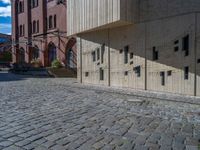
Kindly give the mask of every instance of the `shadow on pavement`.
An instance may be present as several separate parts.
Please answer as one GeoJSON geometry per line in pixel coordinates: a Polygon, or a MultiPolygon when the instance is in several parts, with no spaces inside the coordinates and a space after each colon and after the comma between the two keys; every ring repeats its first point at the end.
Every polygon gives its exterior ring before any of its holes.
{"type": "Polygon", "coordinates": [[[50,77],[37,76],[25,75],[15,74],[8,71],[0,71],[0,82],[4,82],[15,81],[26,80],[28,78],[48,78],[50,77]]]}

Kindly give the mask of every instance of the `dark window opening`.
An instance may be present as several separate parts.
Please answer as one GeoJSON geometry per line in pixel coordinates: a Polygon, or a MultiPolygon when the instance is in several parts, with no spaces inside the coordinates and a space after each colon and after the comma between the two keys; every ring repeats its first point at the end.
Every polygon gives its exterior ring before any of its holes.
{"type": "Polygon", "coordinates": [[[100,80],[104,80],[104,71],[101,67],[100,70],[100,80]]]}
{"type": "Polygon", "coordinates": [[[101,49],[97,48],[97,60],[101,59],[100,58],[100,50],[101,49]]]}
{"type": "Polygon", "coordinates": [[[171,71],[167,71],[167,75],[170,76],[172,75],[172,71],[170,70],[171,71]]]}
{"type": "Polygon", "coordinates": [[[24,11],[24,1],[20,1],[18,4],[18,13],[23,13],[24,11]]]}
{"type": "Polygon", "coordinates": [[[33,21],[33,31],[32,29],[33,33],[36,33],[36,21],[33,21]]]}
{"type": "Polygon", "coordinates": [[[122,48],[119,52],[121,55],[123,52],[122,48]]]}
{"type": "Polygon", "coordinates": [[[128,58],[129,46],[125,46],[124,49],[124,63],[127,64],[128,62],[128,58]]]}
{"type": "Polygon", "coordinates": [[[133,53],[130,53],[130,59],[133,59],[134,55],[133,53]]]}
{"type": "Polygon", "coordinates": [[[94,50],[92,53],[92,59],[94,63],[96,60],[96,54],[94,50]]]}
{"type": "Polygon", "coordinates": [[[105,45],[104,43],[101,47],[101,61],[102,65],[104,62],[104,57],[105,49],[105,45]]]}
{"type": "Polygon", "coordinates": [[[85,77],[88,77],[89,76],[89,72],[85,72],[85,77]]]}
{"type": "Polygon", "coordinates": [[[38,0],[31,0],[31,8],[34,8],[38,6],[38,0]]]}
{"type": "Polygon", "coordinates": [[[200,59],[199,60],[198,58],[197,63],[200,63],[200,59]]]}
{"type": "Polygon", "coordinates": [[[51,15],[49,18],[49,24],[48,22],[49,28],[49,29],[53,28],[53,19],[51,15]]]}
{"type": "Polygon", "coordinates": [[[57,26],[57,18],[55,14],[54,16],[54,28],[58,27],[57,26]]]}
{"type": "Polygon", "coordinates": [[[179,43],[179,40],[176,40],[174,43],[175,45],[179,43]]]}
{"type": "Polygon", "coordinates": [[[141,67],[139,66],[135,66],[137,67],[134,67],[133,71],[134,69],[134,71],[137,75],[137,77],[140,77],[141,75],[141,67]]]}
{"type": "Polygon", "coordinates": [[[39,19],[37,22],[37,33],[39,33],[39,19]]]}
{"type": "Polygon", "coordinates": [[[158,51],[156,51],[156,47],[153,47],[153,60],[158,60],[158,51]]]}
{"type": "Polygon", "coordinates": [[[124,74],[126,77],[128,75],[128,71],[125,71],[124,74]]]}
{"type": "Polygon", "coordinates": [[[189,67],[187,66],[185,67],[184,68],[184,79],[187,80],[189,79],[189,67]]]}
{"type": "Polygon", "coordinates": [[[175,46],[174,49],[175,53],[176,52],[179,50],[179,46],[175,46]]]}
{"type": "Polygon", "coordinates": [[[161,85],[164,86],[165,84],[165,72],[160,72],[161,80],[161,85]]]}
{"type": "Polygon", "coordinates": [[[188,56],[189,54],[189,35],[188,35],[182,38],[182,50],[185,51],[185,56],[188,56]]]}

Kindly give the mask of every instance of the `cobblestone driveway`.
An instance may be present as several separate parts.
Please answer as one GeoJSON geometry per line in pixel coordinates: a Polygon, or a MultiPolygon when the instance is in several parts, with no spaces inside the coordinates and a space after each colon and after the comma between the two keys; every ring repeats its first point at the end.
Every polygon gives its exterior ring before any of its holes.
{"type": "Polygon", "coordinates": [[[64,79],[25,78],[22,76],[18,76],[4,73],[0,73],[0,149],[7,150],[35,149],[38,150],[48,149],[57,150],[63,150],[67,149],[72,150],[76,149],[83,150],[130,150],[128,149],[144,150],[148,149],[155,150],[180,150],[184,149],[189,150],[198,150],[200,135],[200,106],[192,104],[153,100],[149,101],[145,100],[141,100],[131,96],[107,92],[90,88],[85,89],[74,80],[64,79]]]}

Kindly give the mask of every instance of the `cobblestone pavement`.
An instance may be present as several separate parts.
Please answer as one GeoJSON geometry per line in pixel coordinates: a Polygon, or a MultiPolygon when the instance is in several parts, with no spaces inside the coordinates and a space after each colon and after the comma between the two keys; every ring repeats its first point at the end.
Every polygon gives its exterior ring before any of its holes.
{"type": "Polygon", "coordinates": [[[63,150],[67,149],[72,150],[76,149],[81,150],[129,150],[133,149],[138,150],[158,150],[198,150],[198,146],[200,141],[200,106],[192,104],[155,100],[141,100],[132,96],[108,92],[90,88],[84,88],[74,80],[69,79],[39,78],[28,78],[0,72],[0,149],[7,150],[21,150],[28,149],[43,150],[47,149],[56,150],[63,150]]]}

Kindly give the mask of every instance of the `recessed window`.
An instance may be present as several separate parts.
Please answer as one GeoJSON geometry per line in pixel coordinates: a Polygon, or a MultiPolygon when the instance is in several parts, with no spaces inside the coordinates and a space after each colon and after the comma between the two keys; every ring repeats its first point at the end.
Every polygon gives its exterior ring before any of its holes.
{"type": "Polygon", "coordinates": [[[33,31],[32,29],[33,33],[36,33],[36,21],[34,19],[33,24],[33,31]]]}
{"type": "Polygon", "coordinates": [[[177,40],[175,41],[174,42],[175,45],[179,43],[179,40],[177,40]]]}
{"type": "Polygon", "coordinates": [[[101,61],[102,65],[104,62],[104,58],[105,48],[105,44],[102,44],[101,49],[101,61]]]}
{"type": "Polygon", "coordinates": [[[185,67],[184,68],[184,79],[187,80],[189,79],[189,67],[187,66],[185,67]]]}
{"type": "Polygon", "coordinates": [[[85,77],[88,77],[89,76],[89,72],[85,72],[85,77]]]}
{"type": "Polygon", "coordinates": [[[34,8],[38,6],[38,0],[31,0],[31,8],[34,8]]]}
{"type": "Polygon", "coordinates": [[[53,27],[53,17],[51,16],[49,16],[49,20],[48,25],[49,25],[49,29],[52,29],[53,27]]]}
{"type": "Polygon", "coordinates": [[[101,67],[100,69],[100,73],[99,71],[100,75],[100,80],[104,80],[104,71],[101,67]]]}
{"type": "Polygon", "coordinates": [[[100,50],[101,49],[97,48],[97,60],[101,59],[100,58],[100,50]]]}
{"type": "Polygon", "coordinates": [[[133,59],[134,55],[133,53],[130,53],[130,59],[133,59]]]}
{"type": "Polygon", "coordinates": [[[19,1],[18,4],[18,13],[23,13],[24,11],[24,1],[19,1]]]}
{"type": "Polygon", "coordinates": [[[170,71],[167,71],[167,75],[170,76],[172,75],[172,70],[168,70],[170,71]]]}
{"type": "Polygon", "coordinates": [[[135,68],[133,69],[135,73],[136,75],[137,73],[137,77],[140,77],[141,75],[141,67],[139,66],[135,66],[137,67],[133,67],[135,68]]]}
{"type": "Polygon", "coordinates": [[[158,50],[157,52],[156,47],[153,47],[153,60],[158,60],[158,50]]]}
{"type": "Polygon", "coordinates": [[[96,52],[94,50],[92,53],[92,59],[94,63],[96,60],[96,52]]]}
{"type": "Polygon", "coordinates": [[[198,58],[197,63],[200,63],[200,59],[199,60],[198,58]]]}
{"type": "Polygon", "coordinates": [[[164,86],[165,84],[165,72],[163,70],[161,73],[160,71],[161,81],[161,85],[164,86]]]}
{"type": "Polygon", "coordinates": [[[188,56],[189,54],[189,35],[186,35],[186,36],[182,38],[182,50],[185,51],[185,56],[188,56]]]}
{"type": "Polygon", "coordinates": [[[175,46],[174,49],[175,53],[176,52],[179,50],[179,46],[175,46]]]}
{"type": "Polygon", "coordinates": [[[128,56],[129,50],[129,46],[125,46],[124,49],[124,64],[127,64],[128,62],[128,56]]]}
{"type": "Polygon", "coordinates": [[[123,52],[122,48],[119,52],[121,55],[123,52]]]}
{"type": "Polygon", "coordinates": [[[128,75],[128,71],[125,71],[124,74],[126,77],[128,75]]]}
{"type": "Polygon", "coordinates": [[[37,33],[39,33],[39,20],[37,20],[37,33]]]}
{"type": "Polygon", "coordinates": [[[54,16],[54,28],[58,27],[57,26],[57,18],[55,14],[54,16]]]}

